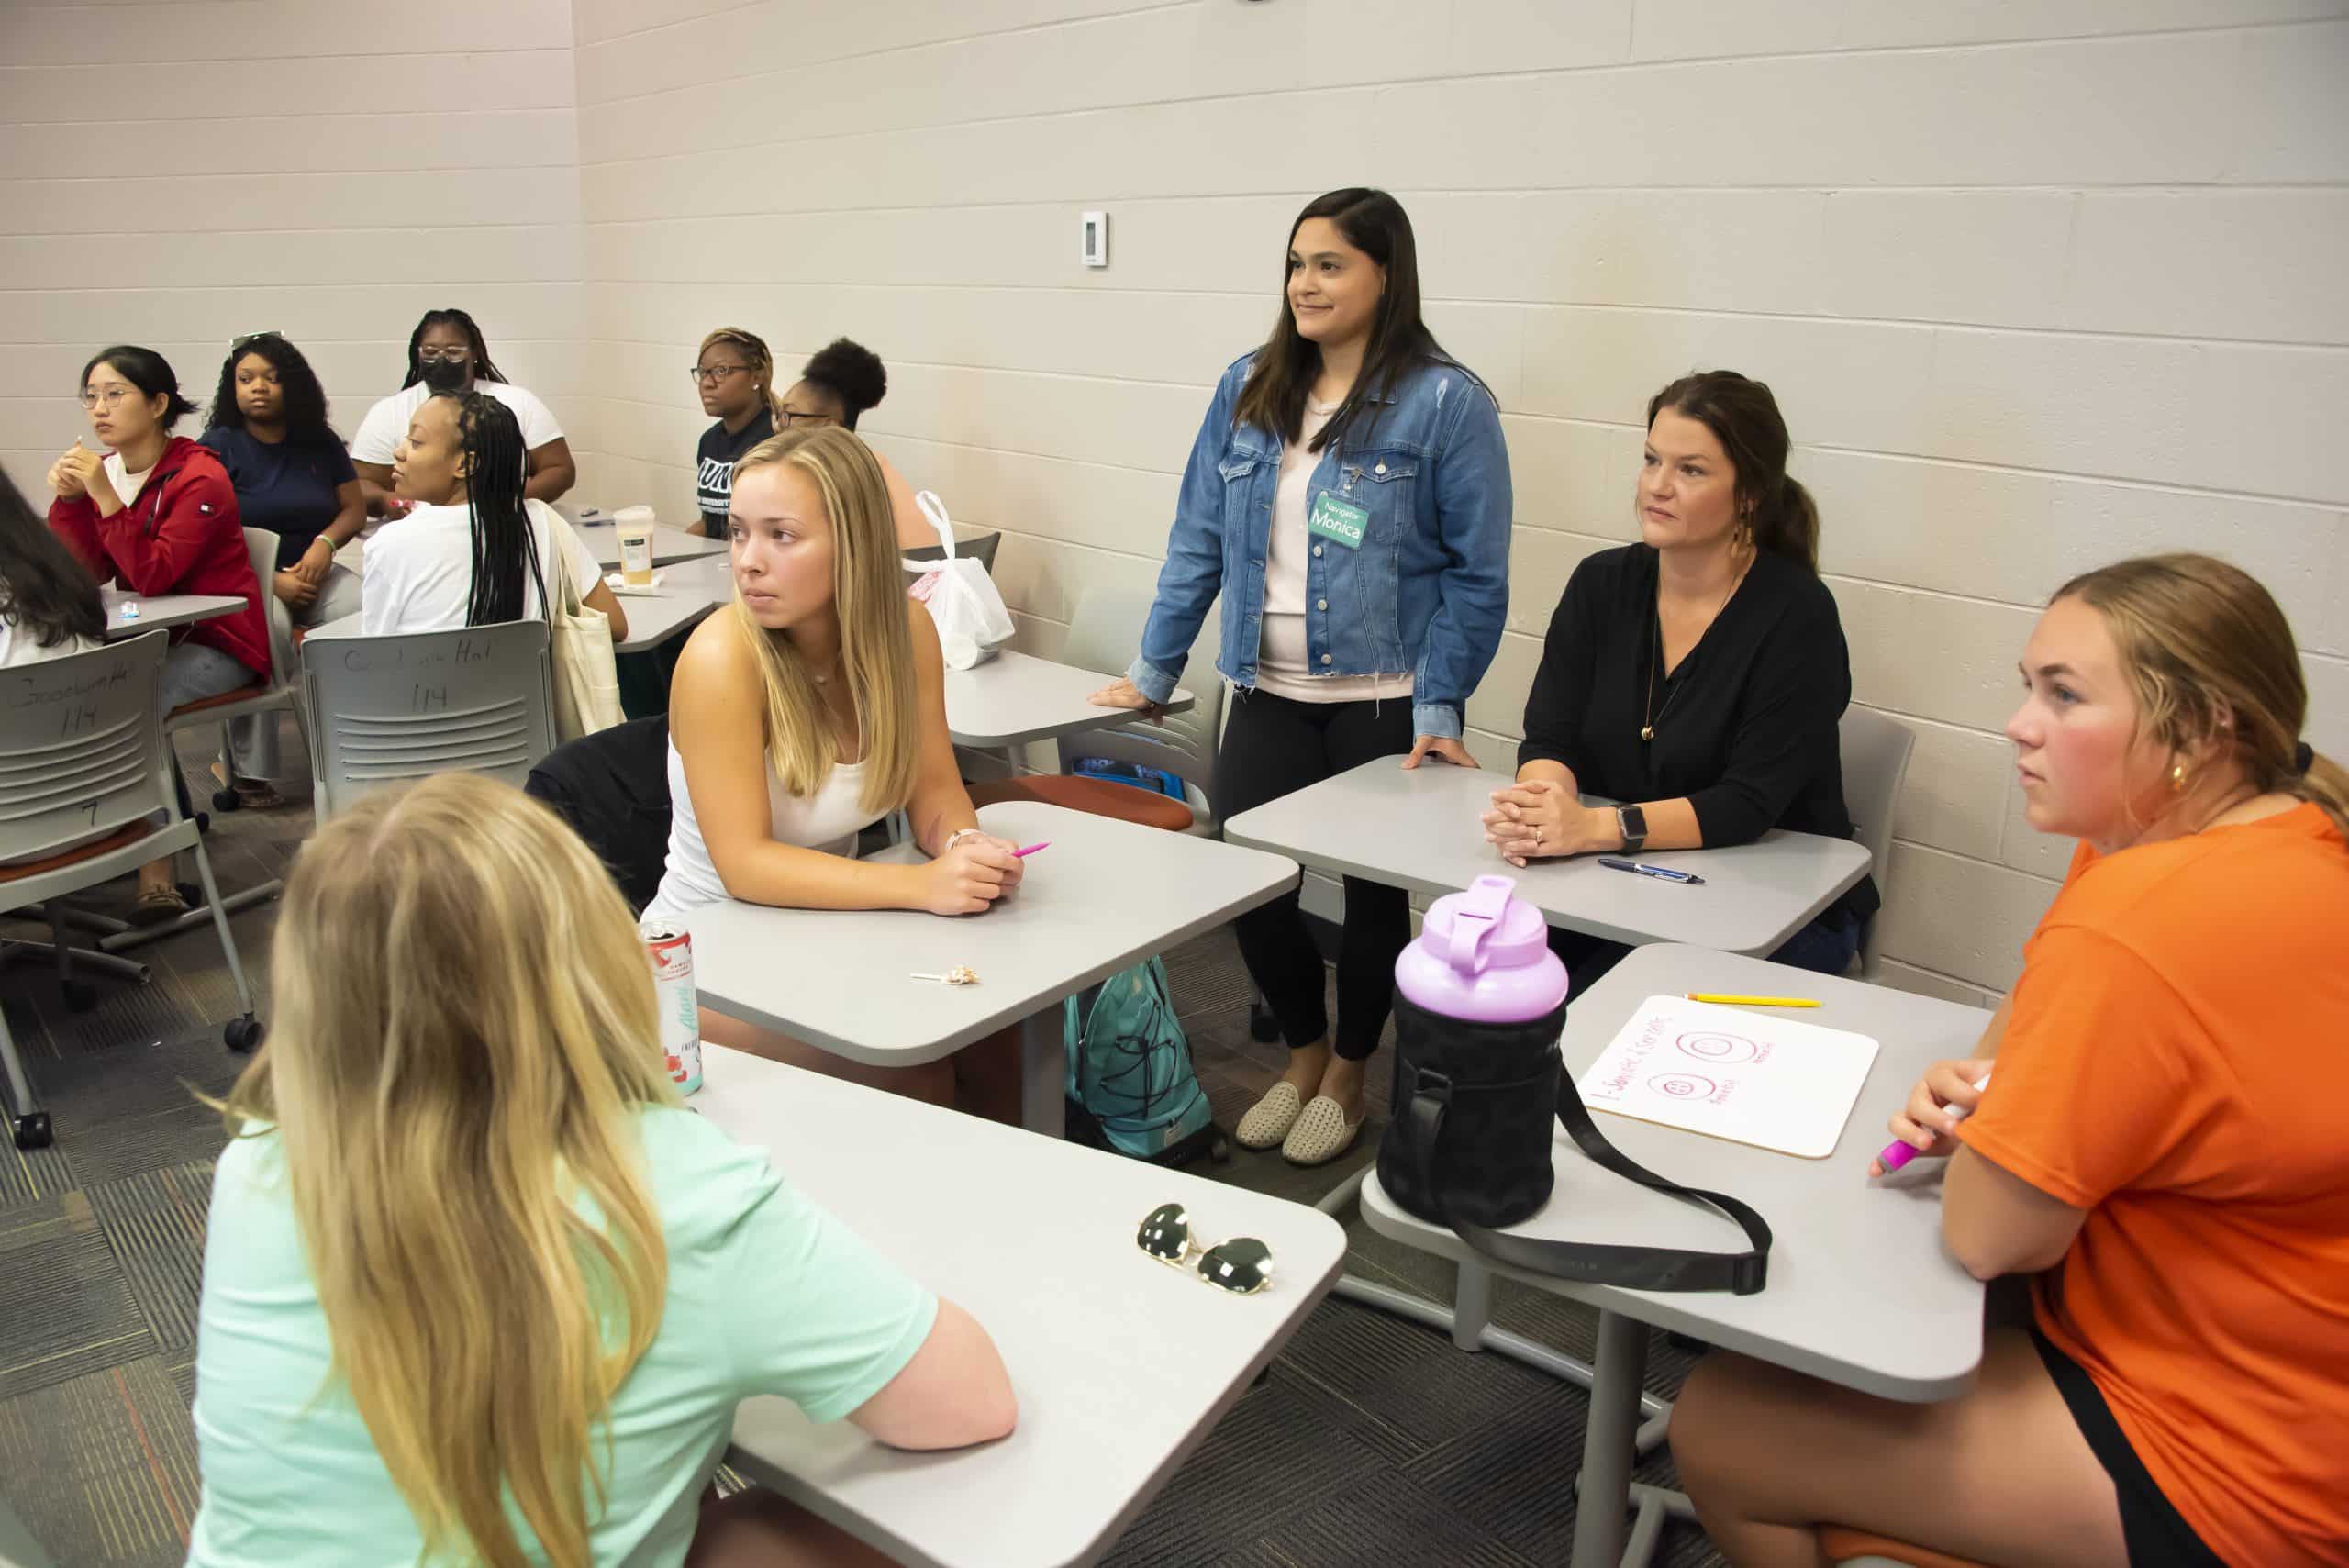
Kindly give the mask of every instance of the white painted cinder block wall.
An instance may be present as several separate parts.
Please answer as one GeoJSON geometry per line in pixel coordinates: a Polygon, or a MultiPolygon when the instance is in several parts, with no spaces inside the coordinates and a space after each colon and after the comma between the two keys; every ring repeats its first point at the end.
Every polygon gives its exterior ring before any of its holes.
{"type": "Polygon", "coordinates": [[[424,309],[456,304],[475,315],[502,369],[564,410],[580,385],[579,200],[570,0],[195,0],[72,6],[6,0],[0,10],[0,463],[38,501],[48,465],[86,426],[72,400],[81,366],[97,347],[128,339],[163,352],[193,400],[207,404],[233,337],[277,328],[299,343],[321,376],[337,428],[349,439],[372,402],[399,387],[408,335],[424,309]]]}
{"type": "Polygon", "coordinates": [[[1574,563],[1632,532],[1629,503],[1645,396],[1690,367],[1733,366],[1776,387],[1825,517],[1824,561],[1853,644],[1856,696],[1909,721],[1921,741],[1898,815],[1885,947],[1896,982],[1971,1000],[2005,987],[2069,852],[2021,824],[2000,734],[2033,606],[2070,572],[2131,552],[2189,545],[2234,557],[2277,592],[2306,648],[2321,744],[2349,755],[2349,473],[2338,457],[2349,401],[2349,6],[2322,0],[1011,0],[765,6],[577,0],[580,139],[592,405],[575,415],[598,492],[685,509],[697,417],[682,371],[701,331],[740,321],[798,357],[843,332],[884,354],[893,384],[868,433],[963,517],[1007,530],[996,570],[1030,647],[1049,653],[1076,596],[1094,584],[1148,584],[1161,558],[1181,465],[1215,374],[1270,323],[1286,224],[1306,197],[1351,182],[1391,187],[1415,217],[1432,325],[1500,396],[1519,495],[1510,633],[1470,714],[1486,764],[1508,764],[1542,628],[1574,563]],[[1111,213],[1109,268],[1078,264],[1078,212],[1111,213]]]}
{"type": "Polygon", "coordinates": [[[1542,626],[1575,562],[1623,538],[1644,397],[1683,370],[1726,364],[1776,386],[1825,515],[1825,564],[1851,635],[1858,700],[1899,715],[1920,737],[1898,818],[1886,945],[1895,982],[1972,1000],[2006,986],[2067,853],[2021,824],[1999,735],[2032,607],[2068,573],[2128,552],[2192,544],[2240,560],[2278,594],[2306,650],[2319,745],[2349,756],[2349,478],[2334,455],[2349,405],[2349,0],[863,0],[853,6],[689,0],[503,0],[495,5],[184,0],[166,5],[5,7],[0,161],[15,224],[0,255],[0,461],[31,480],[76,427],[60,392],[97,340],[143,335],[196,373],[232,333],[277,325],[316,348],[345,430],[395,378],[417,311],[448,299],[477,311],[507,368],[552,401],[582,461],[582,498],[688,512],[698,413],[683,370],[709,326],[750,325],[796,363],[841,332],[883,353],[894,384],[865,431],[963,518],[1007,530],[996,570],[1030,648],[1048,654],[1086,586],[1150,584],[1208,384],[1269,325],[1286,224],[1305,198],[1349,182],[1395,189],[1417,220],[1432,325],[1501,397],[1520,494],[1511,631],[1470,715],[1486,764],[1508,762],[1542,626]],[[1111,267],[1077,264],[1077,213],[1111,212],[1111,267]]]}

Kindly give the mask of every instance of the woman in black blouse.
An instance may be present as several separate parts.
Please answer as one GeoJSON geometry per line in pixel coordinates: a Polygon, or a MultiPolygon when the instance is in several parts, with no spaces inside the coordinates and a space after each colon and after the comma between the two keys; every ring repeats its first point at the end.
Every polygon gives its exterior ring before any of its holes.
{"type": "MultiPolygon", "coordinates": [[[[1837,726],[1851,695],[1848,654],[1833,598],[1817,575],[1818,516],[1808,493],[1784,471],[1791,441],[1766,384],[1719,370],[1676,380],[1650,401],[1646,448],[1635,497],[1643,542],[1593,554],[1577,566],[1553,616],[1527,707],[1516,784],[1494,792],[1486,836],[1515,866],[1537,857],[1725,846],[1749,841],[1771,828],[1849,838],[1854,828],[1843,799],[1837,726]],[[1584,807],[1578,791],[1626,803],[1621,806],[1584,807]]],[[[1880,899],[1865,878],[1775,952],[1777,961],[1831,974],[1848,968],[1880,899]]],[[[1553,928],[1550,934],[1578,995],[1628,951],[1609,941],[1553,928]]]]}

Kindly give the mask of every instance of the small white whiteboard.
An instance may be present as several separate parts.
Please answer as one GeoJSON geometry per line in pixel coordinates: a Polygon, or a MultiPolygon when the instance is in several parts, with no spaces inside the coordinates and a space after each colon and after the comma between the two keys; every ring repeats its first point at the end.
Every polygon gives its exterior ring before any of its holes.
{"type": "Polygon", "coordinates": [[[1588,1107],[1815,1160],[1831,1154],[1876,1053],[1879,1042],[1870,1037],[1738,1008],[1657,995],[1647,999],[1577,1084],[1588,1107]]]}

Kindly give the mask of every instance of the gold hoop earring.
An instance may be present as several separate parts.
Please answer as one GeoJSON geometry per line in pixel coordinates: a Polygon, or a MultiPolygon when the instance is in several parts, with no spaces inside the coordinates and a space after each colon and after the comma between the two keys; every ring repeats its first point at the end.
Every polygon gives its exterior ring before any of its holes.
{"type": "Polygon", "coordinates": [[[2170,780],[2174,791],[2182,792],[2186,786],[2187,777],[2187,770],[2182,762],[2175,762],[2170,772],[2170,780]]]}

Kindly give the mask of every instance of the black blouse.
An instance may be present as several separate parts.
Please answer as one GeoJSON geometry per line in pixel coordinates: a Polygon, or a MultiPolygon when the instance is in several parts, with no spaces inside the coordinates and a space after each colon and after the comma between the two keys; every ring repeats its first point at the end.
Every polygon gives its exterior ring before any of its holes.
{"type": "MultiPolygon", "coordinates": [[[[1642,543],[1595,553],[1576,568],[1553,617],[1527,706],[1519,764],[1543,758],[1567,766],[1583,792],[1631,803],[1688,797],[1707,847],[1746,843],[1771,828],[1849,839],[1854,827],[1843,797],[1838,726],[1852,692],[1848,652],[1833,596],[1817,577],[1784,557],[1763,553],[1710,626],[1668,677],[1664,671],[1656,610],[1658,552],[1642,543]],[[1642,742],[1640,730],[1651,722],[1654,740],[1642,742]]],[[[1838,902],[1863,918],[1880,906],[1872,880],[1865,879],[1838,902]]]]}

